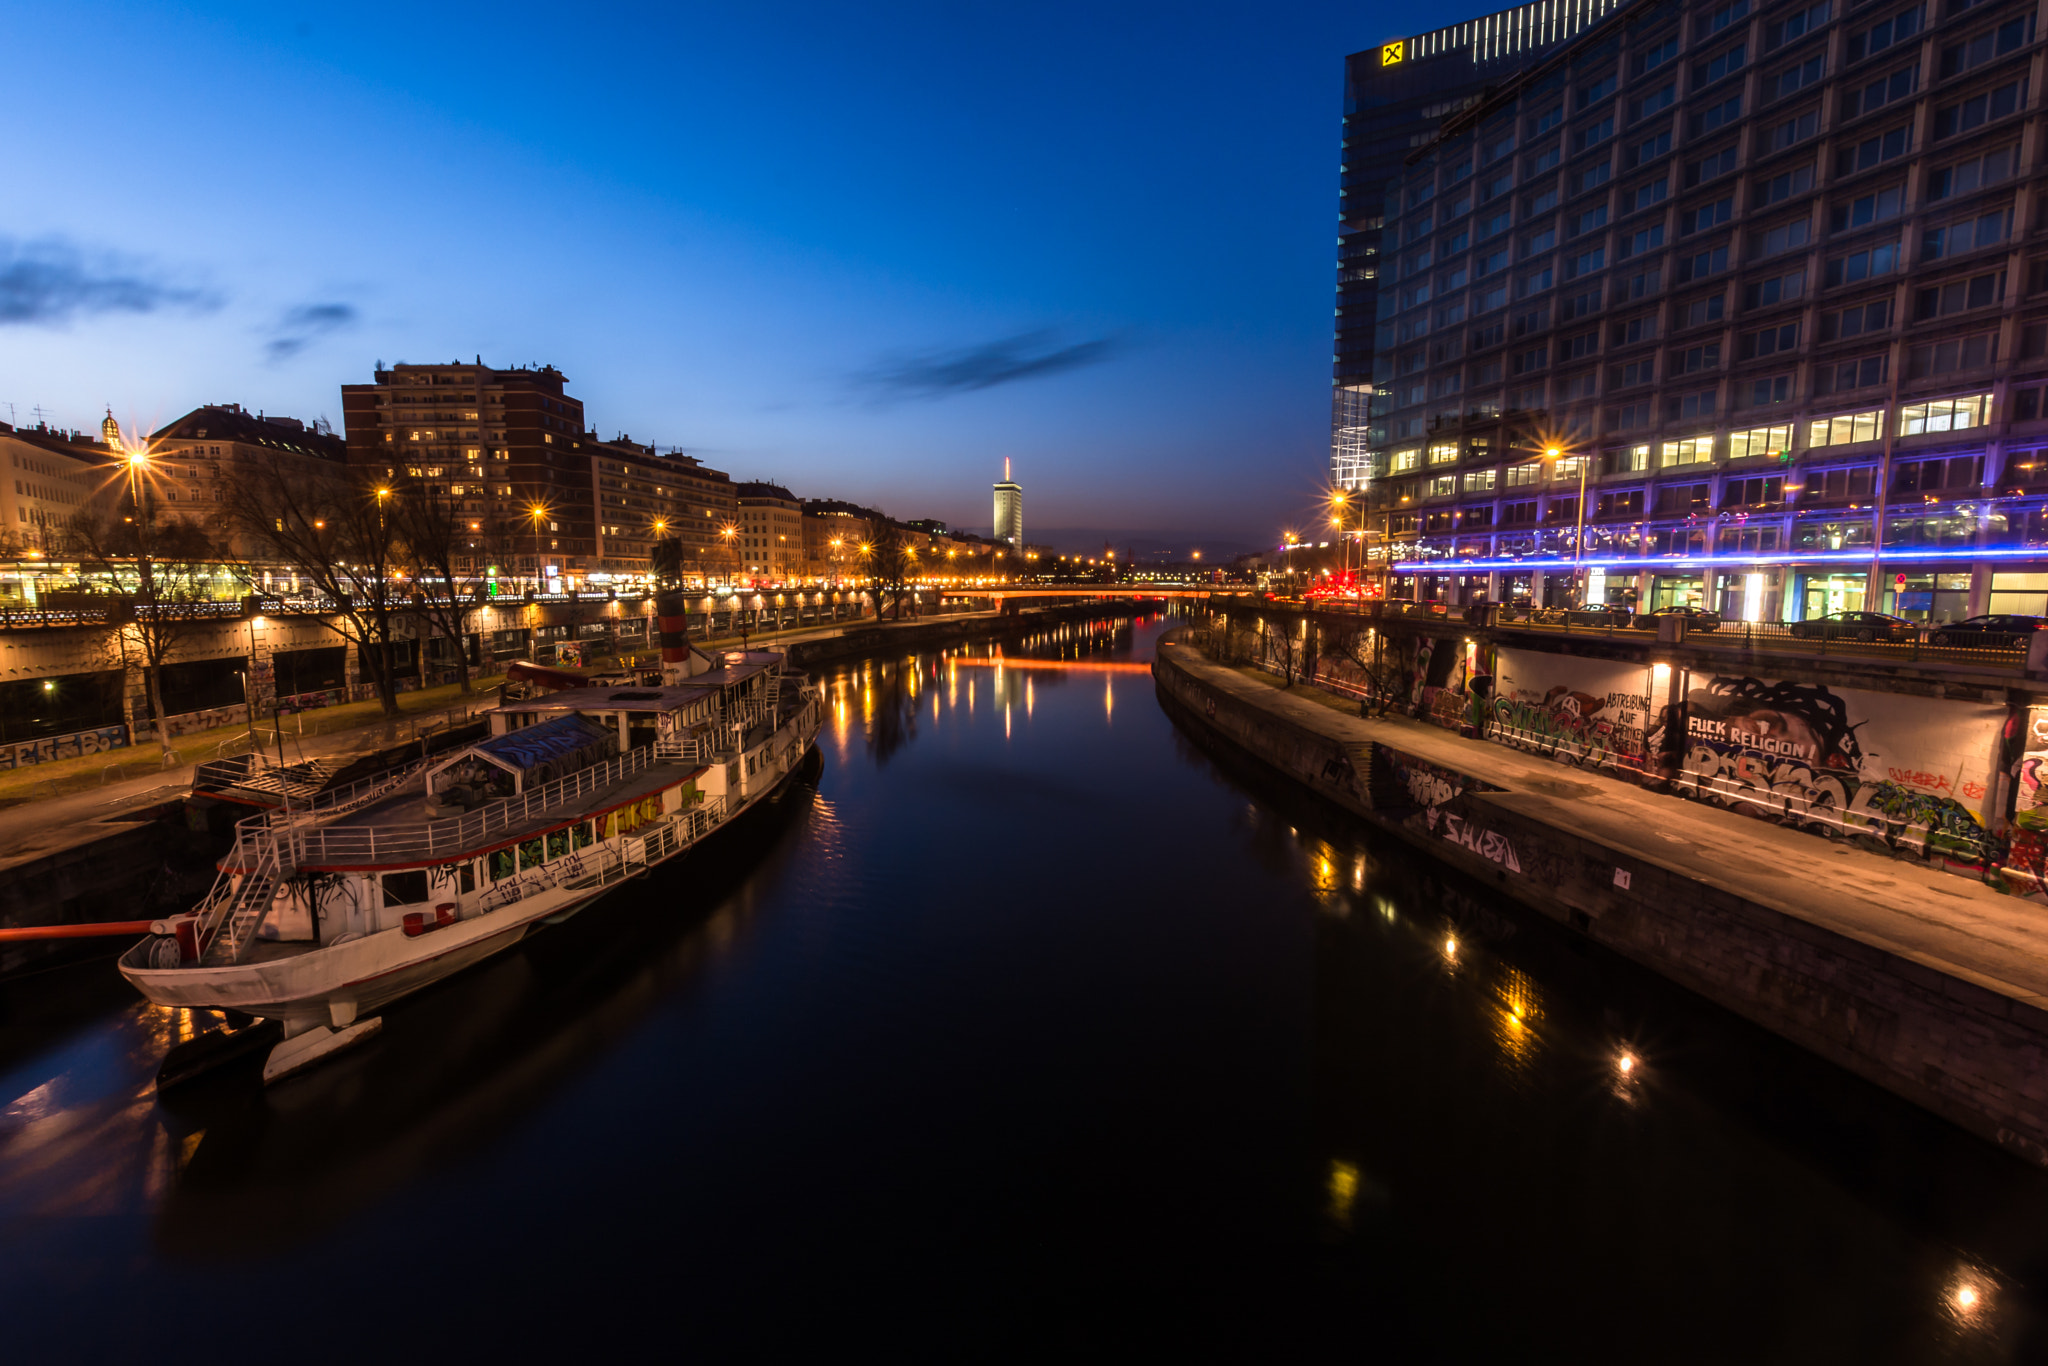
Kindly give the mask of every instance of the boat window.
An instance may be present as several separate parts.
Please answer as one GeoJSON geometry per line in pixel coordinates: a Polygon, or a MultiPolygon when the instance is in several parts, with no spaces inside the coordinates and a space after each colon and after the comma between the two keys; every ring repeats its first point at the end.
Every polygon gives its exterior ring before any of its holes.
{"type": "Polygon", "coordinates": [[[580,849],[591,845],[594,841],[592,822],[583,822],[572,828],[574,847],[580,849]]]}
{"type": "Polygon", "coordinates": [[[467,862],[459,865],[459,887],[461,892],[468,893],[475,891],[476,881],[476,868],[474,864],[467,862]]]}
{"type": "Polygon", "coordinates": [[[569,850],[569,833],[567,829],[563,829],[550,832],[546,835],[547,856],[552,859],[566,854],[569,850]]]}
{"type": "Polygon", "coordinates": [[[490,875],[493,881],[502,880],[513,876],[516,872],[516,863],[515,850],[508,848],[493,851],[490,857],[490,875]]]}
{"type": "Polygon", "coordinates": [[[423,903],[428,899],[427,872],[423,868],[398,872],[387,872],[382,875],[384,902],[386,906],[423,903]]]}
{"type": "Polygon", "coordinates": [[[536,837],[520,843],[519,850],[520,866],[522,870],[529,869],[540,866],[543,861],[543,842],[541,838],[536,837]]]}

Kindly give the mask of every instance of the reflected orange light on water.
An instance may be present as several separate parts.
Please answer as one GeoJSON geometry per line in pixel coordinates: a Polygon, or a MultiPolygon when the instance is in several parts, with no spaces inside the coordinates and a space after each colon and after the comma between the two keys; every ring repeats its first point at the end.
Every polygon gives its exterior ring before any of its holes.
{"type": "Polygon", "coordinates": [[[1067,661],[1030,659],[996,656],[977,658],[963,658],[952,661],[957,665],[992,667],[998,669],[1043,669],[1069,671],[1118,672],[1151,673],[1151,667],[1148,663],[1125,661],[1067,661]]]}

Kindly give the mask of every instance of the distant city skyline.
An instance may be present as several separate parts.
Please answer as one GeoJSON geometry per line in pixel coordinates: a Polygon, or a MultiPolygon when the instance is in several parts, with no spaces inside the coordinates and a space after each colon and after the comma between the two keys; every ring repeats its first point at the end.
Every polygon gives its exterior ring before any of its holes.
{"type": "Polygon", "coordinates": [[[1338,80],[1344,56],[1410,25],[1386,4],[1220,9],[1196,22],[1167,6],[1040,9],[1028,27],[953,7],[623,10],[578,15],[518,5],[408,11],[403,37],[357,7],[219,5],[201,13],[87,3],[19,14],[9,112],[11,201],[0,215],[0,420],[95,430],[108,404],[126,428],[153,429],[204,403],[341,423],[341,385],[365,383],[376,362],[552,364],[568,375],[600,435],[682,448],[730,472],[970,527],[986,523],[989,467],[1009,455],[1030,471],[1036,524],[1136,526],[1166,537],[1213,526],[1257,544],[1303,515],[1326,476],[1338,80]],[[80,101],[81,84],[109,71],[139,73],[132,96],[80,101]],[[545,31],[548,82],[510,81],[545,31]]]}

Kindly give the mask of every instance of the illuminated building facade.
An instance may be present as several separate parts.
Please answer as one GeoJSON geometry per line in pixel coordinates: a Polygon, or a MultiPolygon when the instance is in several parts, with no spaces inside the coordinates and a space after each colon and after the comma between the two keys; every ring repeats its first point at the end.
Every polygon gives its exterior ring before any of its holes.
{"type": "Polygon", "coordinates": [[[1010,461],[1005,458],[1005,479],[993,485],[993,539],[1005,543],[1014,551],[1021,555],[1024,547],[1024,535],[1022,527],[1022,487],[1010,479],[1010,461]]]}
{"type": "Polygon", "coordinates": [[[1994,0],[1824,0],[1755,8],[1746,0],[1665,0],[1619,10],[1454,117],[1387,182],[1372,374],[1386,406],[1370,419],[1372,555],[1398,597],[1695,604],[1749,619],[1794,620],[1862,608],[1939,622],[1985,611],[2048,612],[2048,241],[2039,194],[2041,57],[2033,7],[1994,0]]]}
{"type": "Polygon", "coordinates": [[[1443,121],[1476,103],[1485,93],[1613,10],[1619,0],[1563,0],[1525,5],[1409,38],[1393,39],[1347,58],[1338,221],[1338,276],[1333,368],[1331,475],[1333,486],[1355,491],[1371,476],[1367,453],[1374,401],[1375,326],[1385,205],[1383,185],[1401,172],[1410,153],[1433,140],[1443,121]]]}

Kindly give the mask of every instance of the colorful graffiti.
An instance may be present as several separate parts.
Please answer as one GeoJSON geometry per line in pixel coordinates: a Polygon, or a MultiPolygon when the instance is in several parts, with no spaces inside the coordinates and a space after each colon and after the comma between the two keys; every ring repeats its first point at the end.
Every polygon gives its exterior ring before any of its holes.
{"type": "Polygon", "coordinates": [[[0,746],[0,769],[14,769],[43,763],[95,754],[126,747],[128,738],[123,726],[110,726],[73,734],[10,745],[0,746]]]}
{"type": "Polygon", "coordinates": [[[1648,672],[1643,666],[1502,649],[1495,695],[1488,709],[1484,733],[1489,739],[1574,764],[1634,774],[1648,768],[1650,699],[1647,694],[1648,672]]]}
{"type": "Polygon", "coordinates": [[[1984,802],[1987,785],[1969,776],[1970,763],[1988,761],[2003,718],[1999,709],[1951,702],[1934,714],[1923,700],[1836,690],[1816,684],[1716,676],[1687,699],[1687,748],[1682,770],[1684,790],[1712,801],[1825,833],[1872,841],[1894,851],[1986,869],[2005,857],[2005,841],[1987,827],[1982,813],[1964,801],[1984,802]]]}

